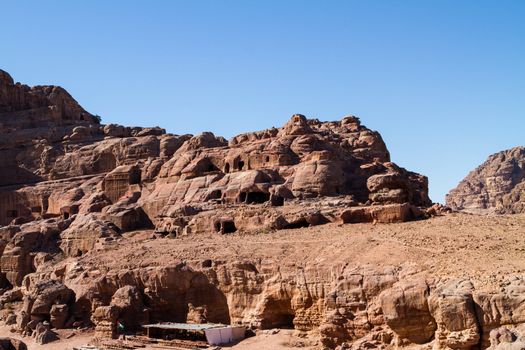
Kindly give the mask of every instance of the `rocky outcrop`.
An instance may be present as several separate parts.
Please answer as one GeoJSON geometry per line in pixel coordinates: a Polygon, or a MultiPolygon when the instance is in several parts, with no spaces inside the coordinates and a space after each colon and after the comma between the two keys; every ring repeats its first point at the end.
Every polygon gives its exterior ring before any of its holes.
{"type": "Polygon", "coordinates": [[[172,321],[180,322],[241,324],[254,329],[283,327],[316,334],[325,348],[334,348],[351,342],[377,345],[436,344],[438,348],[475,346],[484,340],[485,329],[499,327],[501,317],[493,314],[493,295],[477,296],[475,288],[439,283],[398,266],[366,266],[337,263],[279,263],[266,258],[183,260],[170,253],[158,265],[135,263],[145,254],[155,254],[138,245],[133,259],[124,268],[112,269],[104,264],[90,264],[90,258],[98,253],[112,254],[133,235],[125,232],[146,229],[150,241],[202,234],[203,239],[238,231],[255,233],[302,228],[332,223],[392,223],[424,218],[430,203],[427,178],[394,164],[380,134],[365,127],[357,117],[347,116],[336,122],[322,122],[296,113],[284,126],[235,136],[230,141],[206,131],[199,135],[173,135],[158,127],[147,128],[100,124],[98,119],[82,109],[62,87],[30,87],[14,82],[8,74],[0,70],[0,167],[5,170],[0,176],[0,303],[17,308],[16,329],[43,343],[54,339],[54,330],[75,324],[94,326],[97,337],[115,337],[118,322],[133,331],[146,322],[172,321]],[[461,322],[450,316],[456,312],[462,315],[461,322]]]}
{"type": "Polygon", "coordinates": [[[118,229],[110,223],[99,220],[95,214],[88,214],[75,219],[70,227],[69,227],[61,233],[61,243],[60,248],[67,256],[79,256],[94,248],[97,243],[103,244],[104,241],[113,240],[119,237],[120,233],[118,229]]]}
{"type": "Polygon", "coordinates": [[[454,189],[446,197],[447,205],[456,210],[462,210],[474,213],[493,213],[506,214],[525,213],[525,147],[517,147],[490,156],[487,161],[474,170],[454,189]]]}
{"type": "Polygon", "coordinates": [[[339,220],[344,210],[345,222],[373,222],[376,216],[383,217],[390,215],[379,212],[391,210],[400,212],[390,216],[390,221],[402,221],[422,216],[416,208],[430,206],[427,190],[427,179],[423,176],[405,170],[390,162],[389,154],[379,134],[363,127],[357,117],[346,117],[340,122],[323,122],[307,119],[301,115],[294,115],[286,125],[280,128],[236,136],[226,144],[211,134],[204,134],[190,139],[179,148],[171,159],[164,163],[150,192],[142,196],[139,201],[158,231],[185,234],[200,232],[231,232],[237,230],[269,229],[283,227],[301,227],[339,220]],[[346,211],[350,207],[365,207],[371,205],[375,207],[359,211],[346,211]],[[387,204],[395,206],[394,210],[386,208],[387,204]],[[257,209],[255,213],[248,213],[252,207],[257,209]],[[312,213],[316,213],[316,219],[311,221],[312,213]],[[253,217],[249,220],[241,219],[246,216],[253,217]],[[323,200],[330,203],[323,207],[323,200]]]}
{"type": "Polygon", "coordinates": [[[70,230],[62,234],[63,248],[69,256],[92,248],[96,239],[106,237],[93,227],[96,220],[111,222],[123,232],[152,227],[164,234],[223,233],[311,226],[332,222],[395,222],[425,217],[420,209],[430,206],[427,178],[391,163],[389,153],[379,133],[369,130],[355,116],[348,116],[337,122],[320,122],[296,113],[283,127],[238,135],[228,141],[209,132],[194,136],[166,134],[164,129],[101,125],[96,118],[86,112],[62,89],[54,87],[29,87],[14,83],[7,73],[3,73],[1,103],[2,131],[9,135],[0,146],[0,159],[14,164],[6,164],[6,169],[18,169],[13,173],[7,172],[0,174],[0,224],[19,223],[60,215],[65,221],[74,216],[76,221],[70,230]],[[75,248],[68,247],[82,237],[86,240],[75,248]],[[41,112],[42,105],[52,112],[41,112]]]}
{"type": "MultiPolygon", "coordinates": [[[[17,316],[17,326],[22,331],[31,334],[38,324],[44,322],[49,326],[56,328],[63,328],[69,319],[71,307],[75,299],[75,295],[73,291],[57,280],[40,280],[32,282],[28,280],[26,283],[26,292],[24,296],[22,310],[17,316]]],[[[50,327],[40,327],[43,334],[50,327]]]]}
{"type": "Polygon", "coordinates": [[[438,349],[471,349],[504,346],[508,343],[519,342],[517,327],[525,323],[522,292],[525,285],[525,276],[517,274],[502,279],[499,288],[482,288],[482,281],[470,278],[449,278],[437,279],[409,266],[387,266],[381,267],[316,265],[298,266],[252,261],[220,262],[221,261],[168,264],[164,266],[112,271],[98,278],[85,278],[97,273],[98,266],[68,269],[63,281],[77,292],[74,308],[79,311],[82,307],[89,314],[99,337],[116,337],[117,321],[132,329],[147,322],[216,322],[240,324],[252,329],[293,328],[300,332],[317,334],[324,349],[345,348],[349,344],[372,343],[374,348],[415,346],[438,349]],[[504,330],[495,331],[505,326],[513,331],[504,330]]]}
{"type": "Polygon", "coordinates": [[[58,221],[53,219],[49,219],[40,221],[28,223],[20,226],[8,226],[7,230],[12,237],[7,244],[0,258],[0,270],[12,286],[20,286],[24,276],[31,272],[35,271],[36,267],[42,262],[49,259],[51,255],[59,252],[58,243],[60,232],[68,227],[69,222],[58,221]]]}

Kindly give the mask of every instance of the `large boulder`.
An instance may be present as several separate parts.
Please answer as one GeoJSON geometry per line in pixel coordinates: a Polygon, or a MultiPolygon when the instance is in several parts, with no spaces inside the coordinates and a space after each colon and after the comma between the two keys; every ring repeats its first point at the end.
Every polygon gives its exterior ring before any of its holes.
{"type": "Polygon", "coordinates": [[[70,315],[70,307],[73,303],[75,299],[75,294],[73,291],[57,280],[41,280],[29,286],[27,294],[24,295],[22,309],[17,319],[18,327],[21,331],[26,331],[30,321],[39,322],[51,322],[51,326],[55,328],[63,328],[70,315]]]}
{"type": "Polygon", "coordinates": [[[137,287],[128,285],[120,288],[116,291],[112,298],[110,305],[116,307],[118,310],[118,321],[128,330],[135,330],[139,329],[141,325],[147,323],[148,319],[148,314],[143,302],[143,297],[140,291],[137,287]]]}
{"type": "Polygon", "coordinates": [[[422,344],[427,343],[433,338],[436,327],[436,323],[430,312],[427,299],[429,294],[429,288],[425,281],[421,280],[402,282],[382,294],[381,299],[382,310],[384,314],[386,324],[402,339],[408,339],[411,343],[422,344]]]}
{"type": "Polygon", "coordinates": [[[479,326],[476,313],[476,306],[472,295],[473,287],[470,281],[461,280],[457,281],[454,280],[450,282],[440,286],[432,292],[428,300],[429,308],[437,326],[435,333],[436,345],[441,348],[464,349],[469,349],[479,344],[481,338],[479,326]]]}

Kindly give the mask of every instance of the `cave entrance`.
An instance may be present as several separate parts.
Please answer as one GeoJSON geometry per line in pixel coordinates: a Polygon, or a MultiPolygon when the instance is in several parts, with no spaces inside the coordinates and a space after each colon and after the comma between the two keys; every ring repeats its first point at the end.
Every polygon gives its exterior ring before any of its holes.
{"type": "Polygon", "coordinates": [[[241,203],[254,204],[259,204],[264,203],[270,200],[270,195],[269,193],[261,192],[241,192],[239,198],[241,203]]]}
{"type": "Polygon", "coordinates": [[[259,192],[248,192],[247,194],[246,201],[248,204],[255,203],[262,203],[266,202],[270,199],[270,195],[269,193],[259,192]]]}
{"type": "Polygon", "coordinates": [[[236,226],[233,220],[222,220],[214,223],[214,228],[217,233],[225,234],[229,233],[233,233],[237,231],[237,230],[236,226]]]}
{"type": "Polygon", "coordinates": [[[129,179],[129,183],[132,184],[140,184],[141,182],[141,175],[140,170],[139,172],[137,168],[135,171],[131,172],[129,179]]]}
{"type": "Polygon", "coordinates": [[[244,166],[245,162],[244,164],[244,160],[243,162],[242,160],[238,162],[238,170],[242,170],[244,166]]]}
{"type": "Polygon", "coordinates": [[[267,303],[264,311],[262,317],[261,328],[266,329],[278,328],[285,329],[294,329],[294,323],[295,313],[291,307],[291,301],[288,299],[282,300],[278,300],[270,299],[267,303]]]}
{"type": "Polygon", "coordinates": [[[221,199],[222,197],[222,191],[220,190],[214,190],[210,192],[208,196],[208,199],[221,199]]]}
{"type": "Polygon", "coordinates": [[[6,273],[0,273],[0,288],[5,289],[12,289],[13,287],[11,283],[9,281],[6,276],[6,273]]]}
{"type": "Polygon", "coordinates": [[[231,172],[230,171],[230,164],[228,163],[226,163],[224,168],[224,172],[227,173],[231,172]]]}
{"type": "Polygon", "coordinates": [[[223,221],[222,223],[223,229],[223,233],[231,233],[236,232],[237,229],[235,225],[234,221],[223,221]]]}

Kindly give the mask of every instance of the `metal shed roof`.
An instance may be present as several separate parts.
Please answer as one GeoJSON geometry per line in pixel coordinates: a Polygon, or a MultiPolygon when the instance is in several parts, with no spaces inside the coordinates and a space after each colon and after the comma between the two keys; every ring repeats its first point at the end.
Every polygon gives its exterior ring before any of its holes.
{"type": "Polygon", "coordinates": [[[227,325],[210,323],[206,324],[199,324],[179,323],[161,323],[157,324],[150,324],[141,326],[144,328],[151,328],[166,329],[177,330],[175,329],[183,330],[202,331],[207,329],[224,327],[228,327],[227,325]]]}

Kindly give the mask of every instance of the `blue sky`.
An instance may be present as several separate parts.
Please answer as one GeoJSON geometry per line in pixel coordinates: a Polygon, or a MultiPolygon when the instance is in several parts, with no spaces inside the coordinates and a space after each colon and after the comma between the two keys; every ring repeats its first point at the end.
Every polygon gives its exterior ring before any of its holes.
{"type": "Polygon", "coordinates": [[[14,79],[29,84],[55,84],[63,86],[90,112],[101,115],[105,123],[148,126],[159,125],[174,133],[196,133],[209,130],[224,136],[281,125],[295,112],[323,120],[337,120],[347,114],[358,115],[366,126],[381,132],[396,164],[429,176],[431,199],[438,201],[470,171],[492,153],[525,143],[525,1],[494,0],[428,1],[308,1],[198,0],[176,1],[24,1],[6,0],[1,2],[0,39],[0,68],[9,71],[14,79]]]}

